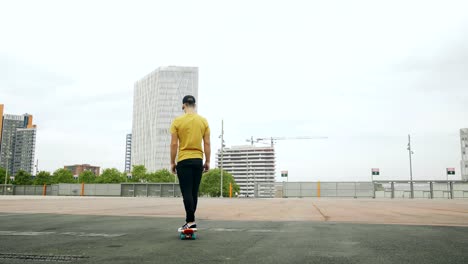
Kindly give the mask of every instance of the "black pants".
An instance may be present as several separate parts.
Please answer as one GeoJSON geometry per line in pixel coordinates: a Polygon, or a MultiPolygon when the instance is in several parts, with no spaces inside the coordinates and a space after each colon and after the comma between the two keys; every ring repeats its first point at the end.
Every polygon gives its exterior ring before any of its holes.
{"type": "Polygon", "coordinates": [[[198,197],[198,193],[202,175],[203,169],[203,159],[187,159],[179,162],[176,168],[179,181],[180,188],[183,196],[183,200],[185,208],[186,214],[186,222],[195,222],[195,213],[197,206],[198,197]]]}

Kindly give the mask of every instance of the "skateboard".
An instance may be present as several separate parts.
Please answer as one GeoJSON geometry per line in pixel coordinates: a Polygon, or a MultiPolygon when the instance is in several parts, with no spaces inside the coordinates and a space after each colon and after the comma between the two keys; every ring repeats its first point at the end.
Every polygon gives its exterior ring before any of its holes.
{"type": "Polygon", "coordinates": [[[181,240],[191,239],[194,240],[197,238],[197,233],[196,235],[197,230],[193,229],[184,229],[186,230],[179,231],[179,236],[181,240]]]}

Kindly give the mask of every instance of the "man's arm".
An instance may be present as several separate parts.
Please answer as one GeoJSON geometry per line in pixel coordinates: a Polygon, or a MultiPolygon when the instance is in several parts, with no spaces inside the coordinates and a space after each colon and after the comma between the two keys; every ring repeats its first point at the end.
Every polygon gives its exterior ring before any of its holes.
{"type": "Polygon", "coordinates": [[[170,150],[171,156],[171,171],[174,173],[176,173],[175,164],[176,166],[175,160],[177,155],[178,147],[178,137],[177,133],[173,133],[172,135],[171,133],[171,146],[170,144],[171,152],[170,150]]]}
{"type": "Polygon", "coordinates": [[[210,169],[210,161],[211,153],[210,136],[210,131],[208,130],[205,134],[203,138],[204,144],[205,162],[204,166],[204,170],[207,171],[210,169]]]}

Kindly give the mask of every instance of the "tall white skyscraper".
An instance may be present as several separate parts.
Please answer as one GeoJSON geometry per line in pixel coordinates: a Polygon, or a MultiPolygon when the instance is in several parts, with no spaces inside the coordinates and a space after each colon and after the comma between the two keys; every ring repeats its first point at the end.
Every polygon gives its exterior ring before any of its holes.
{"type": "Polygon", "coordinates": [[[198,67],[182,67],[170,66],[168,67],[160,67],[135,83],[134,88],[134,96],[131,159],[131,165],[144,165],[150,173],[160,169],[170,169],[170,126],[175,117],[183,114],[182,105],[182,100],[185,95],[193,95],[198,102],[198,67]]]}

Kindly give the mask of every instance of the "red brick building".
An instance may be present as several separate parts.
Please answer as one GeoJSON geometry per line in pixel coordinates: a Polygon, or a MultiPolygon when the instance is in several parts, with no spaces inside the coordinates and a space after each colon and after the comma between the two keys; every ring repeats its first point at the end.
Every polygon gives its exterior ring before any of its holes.
{"type": "Polygon", "coordinates": [[[96,175],[97,176],[101,175],[100,174],[100,167],[96,166],[92,166],[89,164],[80,164],[82,165],[75,164],[77,165],[72,165],[64,166],[64,169],[70,170],[73,174],[74,176],[78,176],[84,171],[90,171],[96,175]]]}

